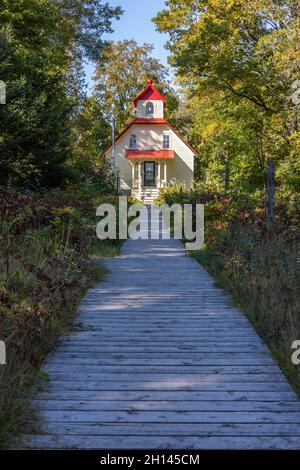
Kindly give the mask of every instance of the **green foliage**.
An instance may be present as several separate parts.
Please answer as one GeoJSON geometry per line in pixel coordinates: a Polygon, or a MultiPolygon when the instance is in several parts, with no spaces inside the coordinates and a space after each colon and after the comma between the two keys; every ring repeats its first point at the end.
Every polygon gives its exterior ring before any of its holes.
{"type": "Polygon", "coordinates": [[[111,127],[108,122],[104,119],[102,109],[100,104],[97,100],[95,96],[83,99],[82,105],[79,112],[74,116],[71,134],[72,134],[72,155],[68,162],[69,171],[72,173],[73,177],[76,181],[86,178],[92,178],[98,181],[101,186],[107,186],[106,191],[111,185],[112,176],[110,167],[107,161],[101,154],[105,146],[107,145],[111,135],[111,127]],[[100,180],[102,177],[102,183],[100,180]]]}
{"type": "Polygon", "coordinates": [[[276,206],[276,216],[275,225],[271,231],[266,222],[263,192],[258,191],[251,194],[240,191],[230,191],[226,194],[204,192],[200,189],[186,192],[181,186],[163,190],[160,202],[187,204],[195,204],[201,202],[205,204],[205,249],[190,253],[215,276],[220,286],[229,290],[236,302],[247,315],[257,330],[268,344],[279,363],[297,390],[300,394],[300,378],[297,366],[291,365],[291,343],[300,336],[299,310],[300,306],[300,265],[299,261],[300,243],[300,201],[294,194],[291,200],[289,194],[281,194],[276,206]]]}
{"type": "Polygon", "coordinates": [[[225,233],[219,230],[213,244],[209,244],[205,250],[193,254],[217,279],[220,285],[229,291],[238,305],[244,310],[255,327],[266,342],[296,390],[300,393],[300,379],[298,368],[291,363],[291,343],[300,336],[299,310],[300,306],[300,267],[297,261],[297,254],[299,250],[299,240],[292,243],[284,239],[283,235],[278,235],[271,237],[264,237],[259,233],[251,232],[249,227],[238,227],[225,233]]]}
{"type": "Polygon", "coordinates": [[[176,68],[179,82],[183,86],[184,98],[181,115],[189,116],[188,138],[199,151],[200,157],[196,166],[196,177],[213,190],[227,190],[233,187],[239,187],[250,193],[265,186],[266,161],[272,159],[276,164],[277,183],[286,191],[290,189],[299,192],[299,136],[298,125],[300,108],[291,99],[294,81],[299,78],[300,64],[298,41],[300,23],[299,4],[293,0],[282,2],[263,0],[202,0],[198,2],[178,0],[168,0],[165,8],[154,20],[159,31],[169,33],[170,39],[168,46],[171,53],[171,62],[176,68]]]}
{"type": "Polygon", "coordinates": [[[28,398],[41,379],[38,370],[47,354],[53,347],[59,335],[70,327],[74,310],[81,297],[92,282],[103,278],[105,271],[99,262],[93,263],[90,259],[101,256],[115,256],[119,254],[122,242],[118,241],[103,242],[97,239],[95,229],[97,221],[95,208],[102,202],[109,202],[116,205],[119,199],[113,194],[106,195],[98,191],[97,187],[91,183],[85,183],[67,191],[55,190],[43,193],[23,193],[0,187],[1,206],[0,211],[1,249],[0,253],[0,321],[1,339],[6,341],[8,363],[0,371],[0,447],[6,444],[8,438],[26,419],[28,398]]]}
{"type": "Polygon", "coordinates": [[[74,178],[86,160],[94,158],[95,151],[91,144],[82,145],[85,155],[80,157],[79,169],[73,170],[68,163],[75,153],[73,143],[84,138],[74,136],[74,113],[80,109],[80,99],[83,85],[80,81],[80,64],[83,54],[88,57],[99,57],[105,47],[105,43],[102,39],[103,33],[111,31],[111,20],[122,12],[119,8],[112,8],[98,0],[59,0],[54,2],[50,0],[21,0],[17,2],[0,0],[0,42],[1,48],[0,79],[5,82],[7,93],[7,105],[0,105],[0,183],[5,184],[9,181],[33,189],[44,187],[62,186],[68,178],[74,178]]]}
{"type": "Polygon", "coordinates": [[[51,47],[51,43],[58,32],[60,24],[57,8],[52,4],[33,0],[29,2],[11,2],[3,1],[0,16],[0,32],[1,40],[5,45],[0,73],[1,79],[6,83],[7,97],[7,104],[0,107],[0,151],[2,156],[0,167],[1,182],[5,183],[9,178],[30,184],[34,186],[40,183],[52,185],[54,181],[65,178],[63,164],[68,157],[67,143],[68,129],[65,124],[68,113],[68,104],[64,96],[64,91],[59,83],[63,79],[60,68],[66,60],[66,56],[61,44],[57,43],[51,47]],[[35,28],[39,23],[39,31],[35,28]]]}
{"type": "Polygon", "coordinates": [[[183,184],[177,183],[176,185],[170,186],[160,190],[159,198],[157,199],[157,203],[161,204],[166,203],[170,206],[174,204],[190,204],[205,203],[217,197],[217,193],[212,193],[208,191],[200,189],[196,187],[193,189],[187,190],[183,184]]]}
{"type": "Polygon", "coordinates": [[[178,99],[167,80],[167,69],[156,59],[152,57],[153,45],[145,43],[139,46],[135,40],[126,40],[115,43],[111,42],[97,62],[97,66],[95,76],[95,86],[96,96],[103,110],[106,119],[110,120],[113,114],[115,115],[117,126],[119,130],[123,129],[134,116],[133,100],[141,91],[146,85],[149,79],[153,79],[155,85],[168,101],[166,112],[166,116],[171,115],[178,105],[178,99]]]}

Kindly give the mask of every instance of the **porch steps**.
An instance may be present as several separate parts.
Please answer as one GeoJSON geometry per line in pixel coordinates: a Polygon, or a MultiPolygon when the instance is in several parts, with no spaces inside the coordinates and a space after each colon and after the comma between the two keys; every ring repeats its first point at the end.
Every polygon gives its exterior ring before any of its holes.
{"type": "Polygon", "coordinates": [[[138,191],[139,190],[133,190],[132,195],[136,198],[143,201],[146,204],[152,203],[158,198],[159,194],[159,189],[155,188],[143,188],[142,187],[140,196],[139,198],[138,191]]]}

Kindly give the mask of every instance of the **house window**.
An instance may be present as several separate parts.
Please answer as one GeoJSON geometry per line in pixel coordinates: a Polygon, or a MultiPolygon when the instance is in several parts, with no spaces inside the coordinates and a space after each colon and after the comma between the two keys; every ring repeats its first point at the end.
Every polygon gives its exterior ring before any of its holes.
{"type": "Polygon", "coordinates": [[[154,106],[152,102],[148,102],[146,106],[146,114],[149,115],[153,115],[154,113],[154,106]]]}
{"type": "Polygon", "coordinates": [[[169,134],[164,134],[163,137],[163,148],[165,149],[169,149],[171,146],[171,135],[169,134]]]}
{"type": "Polygon", "coordinates": [[[136,135],[131,135],[130,138],[130,147],[131,149],[135,149],[137,145],[137,140],[136,135]]]}

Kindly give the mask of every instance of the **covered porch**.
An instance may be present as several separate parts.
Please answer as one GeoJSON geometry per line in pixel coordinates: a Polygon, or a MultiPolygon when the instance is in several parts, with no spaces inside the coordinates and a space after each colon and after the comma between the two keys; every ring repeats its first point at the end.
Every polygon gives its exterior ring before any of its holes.
{"type": "Polygon", "coordinates": [[[142,151],[129,149],[131,150],[126,150],[126,157],[130,163],[132,172],[132,181],[131,185],[133,198],[135,197],[146,202],[151,202],[157,198],[159,194],[159,190],[167,185],[168,177],[168,161],[175,159],[173,150],[147,150],[142,151]]]}

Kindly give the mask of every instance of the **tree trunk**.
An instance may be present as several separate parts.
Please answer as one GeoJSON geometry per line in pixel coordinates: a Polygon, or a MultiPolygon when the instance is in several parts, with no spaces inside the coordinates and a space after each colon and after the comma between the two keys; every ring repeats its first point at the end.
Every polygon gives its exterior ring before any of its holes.
{"type": "Polygon", "coordinates": [[[270,227],[274,224],[275,216],[275,168],[274,163],[270,160],[268,163],[267,187],[266,189],[267,201],[266,213],[267,217],[267,222],[270,227]]]}

